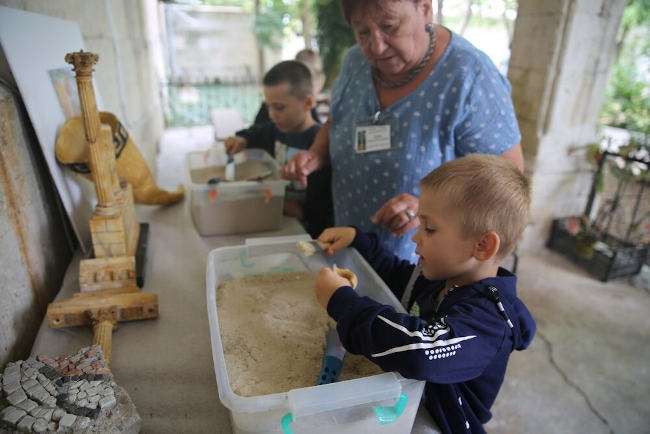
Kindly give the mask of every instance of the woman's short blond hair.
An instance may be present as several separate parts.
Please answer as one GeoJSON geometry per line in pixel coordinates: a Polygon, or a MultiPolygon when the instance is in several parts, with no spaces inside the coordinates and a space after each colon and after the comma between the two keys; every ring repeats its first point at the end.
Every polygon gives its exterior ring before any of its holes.
{"type": "Polygon", "coordinates": [[[511,162],[502,157],[488,154],[470,154],[463,157],[444,163],[420,180],[421,196],[431,192],[442,195],[449,209],[458,213],[464,234],[469,236],[478,235],[491,231],[496,232],[500,238],[500,248],[496,255],[496,259],[503,259],[514,249],[528,222],[531,197],[529,182],[522,172],[511,162]]]}

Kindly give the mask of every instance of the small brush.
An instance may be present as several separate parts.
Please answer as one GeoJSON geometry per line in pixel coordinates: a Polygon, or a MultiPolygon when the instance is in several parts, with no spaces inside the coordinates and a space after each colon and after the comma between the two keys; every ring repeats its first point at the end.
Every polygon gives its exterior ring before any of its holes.
{"type": "Polygon", "coordinates": [[[304,256],[308,257],[312,256],[318,252],[322,252],[326,250],[332,243],[326,243],[316,240],[301,240],[296,243],[299,250],[304,256]]]}
{"type": "Polygon", "coordinates": [[[232,182],[235,181],[235,164],[234,159],[232,155],[228,155],[227,158],[227,162],[225,170],[225,177],[226,181],[232,182]]]}

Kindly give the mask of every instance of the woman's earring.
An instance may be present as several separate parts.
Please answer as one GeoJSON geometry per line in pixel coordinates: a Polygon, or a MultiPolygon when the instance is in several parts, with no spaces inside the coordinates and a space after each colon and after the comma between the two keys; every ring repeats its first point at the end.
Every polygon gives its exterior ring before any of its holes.
{"type": "Polygon", "coordinates": [[[427,32],[431,32],[433,28],[433,23],[428,23],[426,24],[425,25],[425,29],[427,32]]]}

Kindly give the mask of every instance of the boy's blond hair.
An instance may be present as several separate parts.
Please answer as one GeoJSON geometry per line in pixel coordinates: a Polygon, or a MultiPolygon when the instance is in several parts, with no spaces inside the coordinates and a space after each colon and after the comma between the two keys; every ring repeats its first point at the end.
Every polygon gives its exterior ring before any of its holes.
{"type": "Polygon", "coordinates": [[[322,62],[318,54],[313,49],[306,48],[299,51],[295,56],[295,60],[300,62],[304,64],[309,68],[312,73],[315,71],[322,71],[322,62]]]}
{"type": "Polygon", "coordinates": [[[322,61],[318,54],[313,49],[306,48],[299,51],[295,56],[295,60],[305,64],[311,72],[313,88],[316,98],[321,91],[325,82],[325,76],[322,70],[322,61]]]}
{"type": "Polygon", "coordinates": [[[495,256],[497,260],[504,258],[513,250],[528,222],[531,194],[528,180],[514,164],[499,156],[484,154],[471,154],[445,163],[431,172],[420,181],[421,196],[433,191],[442,194],[449,207],[458,212],[464,234],[470,236],[482,234],[489,231],[495,231],[501,240],[499,250],[495,256]]]}

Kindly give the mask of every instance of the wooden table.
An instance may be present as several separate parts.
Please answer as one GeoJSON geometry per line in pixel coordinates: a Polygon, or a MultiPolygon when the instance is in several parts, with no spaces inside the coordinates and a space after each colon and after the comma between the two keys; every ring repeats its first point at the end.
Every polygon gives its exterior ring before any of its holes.
{"type": "MultiPolygon", "coordinates": [[[[246,238],[302,234],[304,230],[296,219],[284,217],[282,228],[277,231],[253,234],[211,237],[201,237],[194,228],[190,214],[188,197],[183,202],[169,207],[137,207],[137,220],[150,224],[144,291],[159,294],[159,319],[121,323],[113,335],[112,369],[116,382],[127,390],[142,419],[142,433],[182,433],[194,432],[231,433],[228,411],[220,402],[213,365],[206,302],[205,272],[207,254],[214,248],[231,245],[242,245],[246,238]]],[[[53,356],[76,352],[79,348],[92,344],[91,327],[49,329],[44,321],[32,349],[32,355],[45,354],[53,356]]],[[[78,251],[67,271],[57,299],[67,298],[78,290],[78,266],[82,255],[78,251]]],[[[413,433],[434,433],[428,414],[420,408],[413,433]]]]}

